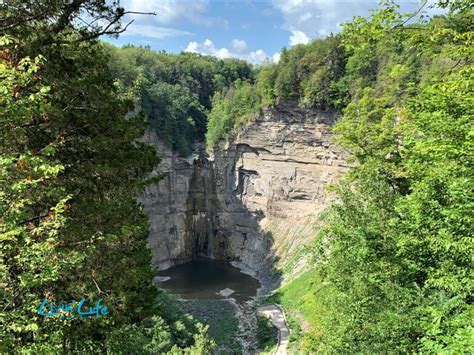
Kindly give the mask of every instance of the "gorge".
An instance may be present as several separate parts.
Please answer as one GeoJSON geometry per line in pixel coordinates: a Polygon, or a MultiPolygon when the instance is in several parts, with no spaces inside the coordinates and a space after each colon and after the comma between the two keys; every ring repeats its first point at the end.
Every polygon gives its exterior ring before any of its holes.
{"type": "Polygon", "coordinates": [[[471,354],[474,348],[473,305],[474,155],[473,132],[474,45],[472,0],[383,1],[378,5],[352,1],[244,1],[236,2],[3,0],[0,5],[0,299],[0,354],[252,354],[256,353],[353,354],[471,354]],[[90,317],[72,307],[83,299],[108,307],[99,317],[90,317]],[[44,304],[55,305],[64,312],[44,312],[44,304]],[[338,31],[326,31],[325,23],[337,24],[338,31]],[[358,7],[367,14],[349,19],[358,7]]]}
{"type": "Polygon", "coordinates": [[[194,144],[192,156],[184,158],[164,146],[154,132],[148,131],[143,139],[160,151],[162,162],[154,169],[154,174],[161,174],[164,178],[156,184],[147,187],[141,199],[150,221],[149,245],[152,251],[152,263],[160,269],[165,269],[191,260],[198,256],[230,261],[235,265],[258,279],[265,290],[273,289],[279,282],[280,270],[289,262],[296,263],[291,271],[296,272],[304,266],[304,256],[301,250],[314,236],[318,213],[326,207],[331,198],[325,188],[342,176],[348,168],[345,158],[346,153],[331,141],[331,128],[337,117],[337,112],[306,109],[288,106],[282,106],[276,109],[266,109],[257,117],[240,128],[231,139],[218,143],[208,155],[203,144],[194,144]]]}

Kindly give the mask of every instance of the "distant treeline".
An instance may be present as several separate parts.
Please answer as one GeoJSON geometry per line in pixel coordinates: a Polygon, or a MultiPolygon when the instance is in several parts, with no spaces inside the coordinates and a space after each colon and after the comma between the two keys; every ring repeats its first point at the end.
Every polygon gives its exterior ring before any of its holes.
{"type": "Polygon", "coordinates": [[[226,59],[222,60],[212,57],[189,53],[173,54],[153,51],[146,47],[126,46],[120,48],[104,43],[104,47],[110,55],[110,67],[113,75],[117,80],[122,95],[133,100],[144,112],[161,139],[171,148],[185,156],[190,153],[193,142],[198,141],[204,141],[207,123],[207,118],[212,106],[212,98],[215,92],[219,92],[229,87],[237,80],[242,80],[253,82],[253,75],[252,66],[244,61],[236,59],[226,59]]]}
{"type": "MultiPolygon", "coordinates": [[[[342,109],[349,100],[349,84],[352,78],[348,73],[351,69],[346,69],[349,54],[342,45],[341,36],[338,35],[315,41],[307,45],[297,45],[288,50],[283,48],[278,64],[267,64],[254,69],[255,83],[238,79],[229,89],[216,92],[212,102],[212,110],[209,116],[206,138],[208,145],[212,146],[220,140],[225,138],[237,127],[257,114],[264,107],[274,106],[284,103],[289,103],[306,107],[325,109],[342,109]]],[[[370,81],[370,76],[366,79],[370,81]]]]}

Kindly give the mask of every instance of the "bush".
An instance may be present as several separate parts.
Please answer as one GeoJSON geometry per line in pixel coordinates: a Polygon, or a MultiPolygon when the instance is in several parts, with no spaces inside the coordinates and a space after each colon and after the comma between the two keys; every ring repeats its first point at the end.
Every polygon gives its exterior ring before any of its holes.
{"type": "Polygon", "coordinates": [[[262,316],[257,316],[257,333],[258,347],[261,352],[272,352],[276,348],[278,341],[278,328],[274,327],[270,319],[266,317],[262,316]]]}

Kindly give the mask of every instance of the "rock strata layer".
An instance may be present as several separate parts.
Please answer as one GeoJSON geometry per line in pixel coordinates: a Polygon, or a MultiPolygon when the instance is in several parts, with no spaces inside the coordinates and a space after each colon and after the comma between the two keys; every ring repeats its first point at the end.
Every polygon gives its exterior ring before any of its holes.
{"type": "MultiPolygon", "coordinates": [[[[163,174],[163,180],[147,188],[141,198],[146,212],[150,218],[149,244],[153,255],[153,263],[160,268],[165,268],[191,259],[195,256],[205,256],[232,261],[247,272],[262,280],[277,276],[276,267],[285,267],[285,261],[294,260],[304,245],[314,234],[317,222],[315,216],[327,206],[331,198],[324,187],[340,178],[348,168],[345,160],[346,154],[332,142],[330,129],[337,117],[335,113],[293,108],[267,109],[256,119],[244,125],[233,138],[216,146],[210,156],[205,155],[203,145],[196,145],[192,156],[185,158],[179,157],[164,146],[153,132],[148,132],[143,140],[154,145],[163,159],[154,174],[163,174]]],[[[298,269],[297,262],[292,268],[298,269]]]]}

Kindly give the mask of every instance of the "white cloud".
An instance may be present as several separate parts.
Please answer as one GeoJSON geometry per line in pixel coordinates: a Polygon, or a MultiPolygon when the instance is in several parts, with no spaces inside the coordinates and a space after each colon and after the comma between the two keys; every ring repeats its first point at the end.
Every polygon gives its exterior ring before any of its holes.
{"type": "Polygon", "coordinates": [[[187,48],[186,46],[185,52],[197,53],[214,56],[221,59],[228,58],[231,56],[229,50],[225,48],[217,48],[211,40],[207,39],[202,43],[200,43],[193,41],[188,43],[187,48]]]}
{"type": "Polygon", "coordinates": [[[278,63],[280,59],[281,55],[281,53],[279,52],[275,53],[274,53],[272,57],[272,62],[274,63],[278,63]]]}
{"type": "Polygon", "coordinates": [[[300,22],[304,22],[312,18],[312,14],[309,12],[305,12],[304,14],[300,16],[299,21],[300,22]]]}
{"type": "Polygon", "coordinates": [[[244,52],[247,48],[247,43],[244,41],[246,40],[234,39],[232,42],[232,46],[235,51],[239,53],[240,53],[244,52]]]}
{"type": "Polygon", "coordinates": [[[128,28],[124,35],[135,35],[158,39],[169,37],[173,37],[192,34],[190,32],[169,27],[163,27],[172,24],[176,26],[186,23],[190,23],[208,27],[223,28],[227,28],[229,24],[228,20],[218,17],[211,17],[206,14],[209,9],[210,0],[195,0],[191,1],[175,0],[123,0],[121,4],[127,11],[141,12],[146,13],[154,13],[157,15],[135,14],[128,14],[124,19],[124,23],[132,20],[134,21],[128,28]]]}
{"type": "Polygon", "coordinates": [[[248,52],[240,51],[242,52],[235,51],[231,51],[226,48],[220,48],[216,47],[214,43],[210,39],[206,39],[204,42],[200,43],[193,41],[189,42],[187,46],[184,51],[186,52],[197,53],[204,55],[214,56],[221,59],[230,58],[230,57],[237,58],[245,60],[254,64],[261,64],[265,62],[278,62],[280,53],[275,53],[271,58],[261,49],[253,51],[248,52]]]}
{"type": "MultiPolygon", "coordinates": [[[[280,11],[283,17],[284,24],[283,28],[291,32],[290,39],[290,44],[305,43],[306,39],[301,33],[302,33],[308,38],[317,38],[325,37],[331,33],[336,33],[340,31],[342,24],[349,21],[356,16],[370,16],[369,9],[374,9],[378,7],[379,0],[273,0],[273,6],[276,10],[280,11]]],[[[421,4],[417,1],[399,0],[401,13],[411,12],[415,11],[421,4]]],[[[424,8],[429,15],[440,13],[440,9],[433,9],[428,6],[424,8]]],[[[429,0],[427,4],[433,4],[436,0],[429,0]]]]}
{"type": "Polygon", "coordinates": [[[191,35],[192,33],[171,28],[162,27],[150,25],[141,25],[132,23],[128,28],[121,36],[127,36],[132,35],[145,37],[157,39],[161,39],[169,37],[183,36],[187,35],[191,35]]]}
{"type": "Polygon", "coordinates": [[[378,0],[278,0],[274,0],[273,5],[282,13],[284,21],[284,26],[291,34],[289,40],[291,45],[310,42],[310,38],[322,37],[332,32],[337,32],[340,30],[339,23],[350,20],[353,16],[360,15],[365,15],[368,13],[367,9],[377,5],[378,0]]]}
{"type": "Polygon", "coordinates": [[[304,44],[308,44],[310,42],[310,38],[303,32],[298,30],[291,30],[292,34],[289,39],[290,45],[304,44]]]}
{"type": "Polygon", "coordinates": [[[207,22],[202,16],[208,10],[209,1],[207,0],[179,1],[181,0],[162,0],[158,1],[144,0],[123,0],[123,6],[127,11],[148,12],[152,12],[156,13],[156,16],[150,16],[140,15],[141,18],[146,17],[151,18],[155,21],[162,24],[170,24],[182,19],[188,20],[195,23],[207,22]]]}
{"type": "Polygon", "coordinates": [[[268,59],[268,57],[266,53],[261,49],[260,49],[251,52],[243,58],[252,63],[261,63],[268,59]]]}

